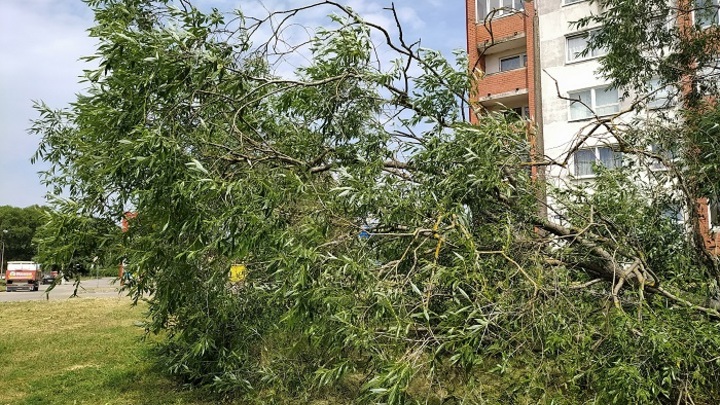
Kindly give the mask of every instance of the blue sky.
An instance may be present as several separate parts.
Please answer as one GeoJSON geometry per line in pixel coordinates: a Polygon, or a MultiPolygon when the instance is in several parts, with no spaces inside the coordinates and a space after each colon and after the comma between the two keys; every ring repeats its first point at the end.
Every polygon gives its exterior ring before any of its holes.
{"type": "MultiPolygon", "coordinates": [[[[32,108],[32,100],[42,100],[55,109],[67,106],[83,88],[78,82],[84,68],[91,68],[78,60],[82,56],[91,55],[94,50],[94,42],[85,32],[93,23],[92,11],[80,0],[0,0],[0,205],[27,206],[34,204],[44,204],[45,187],[41,185],[37,172],[47,167],[41,163],[33,165],[29,161],[37,148],[39,139],[27,133],[30,121],[37,116],[32,108]]],[[[422,46],[439,50],[452,59],[452,50],[465,48],[465,4],[460,0],[395,0],[407,42],[421,41],[422,46]]],[[[278,10],[310,3],[304,0],[193,0],[200,7],[213,6],[223,11],[229,11],[241,5],[246,14],[258,15],[264,10],[278,10]]],[[[391,15],[382,9],[390,5],[391,0],[340,0],[339,2],[351,6],[370,21],[386,26],[392,23],[391,15]]],[[[311,16],[303,22],[309,25],[318,25],[321,20],[313,21],[311,16]]]]}

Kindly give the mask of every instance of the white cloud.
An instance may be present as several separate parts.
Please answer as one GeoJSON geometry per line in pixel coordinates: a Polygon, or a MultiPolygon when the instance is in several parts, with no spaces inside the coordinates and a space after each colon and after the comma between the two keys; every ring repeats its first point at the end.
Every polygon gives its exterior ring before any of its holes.
{"type": "MultiPolygon", "coordinates": [[[[94,41],[88,37],[86,31],[93,23],[91,11],[80,0],[0,0],[0,205],[9,204],[19,206],[44,203],[42,197],[45,192],[36,173],[41,167],[31,165],[29,160],[36,149],[38,140],[25,132],[36,115],[30,100],[43,100],[53,107],[64,107],[74,100],[76,93],[83,90],[78,81],[83,69],[87,67],[78,58],[94,53],[94,41]]],[[[394,0],[407,43],[413,43],[421,38],[423,47],[440,48],[447,57],[451,49],[465,47],[465,6],[461,1],[417,0],[394,0]]],[[[193,0],[203,9],[214,7],[227,12],[241,6],[247,15],[265,16],[268,11],[276,11],[311,3],[304,0],[193,0]]],[[[390,0],[339,0],[341,4],[349,5],[369,21],[383,26],[395,33],[395,23],[390,12],[384,9],[392,4],[390,0]]],[[[305,11],[299,15],[296,26],[285,33],[287,39],[297,42],[309,36],[301,26],[314,28],[328,23],[327,14],[337,10],[327,7],[305,11]]],[[[291,56],[281,72],[288,75],[293,68],[306,63],[306,54],[298,53],[291,56]]],[[[388,59],[382,53],[380,59],[388,59]]]]}

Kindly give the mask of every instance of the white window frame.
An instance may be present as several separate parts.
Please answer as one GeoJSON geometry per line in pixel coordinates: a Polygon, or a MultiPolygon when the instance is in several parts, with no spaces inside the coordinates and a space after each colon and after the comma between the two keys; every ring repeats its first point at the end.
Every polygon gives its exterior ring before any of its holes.
{"type": "Polygon", "coordinates": [[[582,2],[586,1],[588,0],[563,0],[563,6],[566,6],[582,2]]]}
{"type": "Polygon", "coordinates": [[[607,49],[599,49],[591,50],[587,55],[583,56],[578,55],[573,58],[570,54],[570,41],[577,38],[585,38],[587,44],[587,40],[591,36],[593,32],[598,31],[598,28],[572,34],[566,36],[565,45],[565,52],[566,64],[582,62],[598,58],[607,54],[607,49]]]}
{"type": "Polygon", "coordinates": [[[568,98],[574,99],[568,101],[568,120],[569,122],[586,120],[594,118],[596,115],[601,116],[607,116],[612,115],[620,111],[620,105],[619,94],[615,88],[615,90],[618,95],[616,103],[612,104],[606,104],[599,106],[597,104],[597,99],[596,95],[598,90],[603,90],[612,89],[612,86],[605,85],[591,88],[571,91],[568,92],[568,98]],[[588,116],[578,117],[572,117],[572,105],[577,103],[581,106],[590,108],[590,113],[588,116]],[[581,104],[578,98],[572,96],[590,91],[590,98],[591,100],[590,105],[586,106],[581,104]],[[608,107],[611,106],[617,106],[612,112],[601,114],[597,114],[597,107],[608,107]]]}
{"type": "Polygon", "coordinates": [[[708,198],[707,207],[708,211],[707,214],[708,226],[711,231],[716,232],[720,231],[720,201],[717,196],[708,198]]]}
{"type": "Polygon", "coordinates": [[[498,18],[510,15],[512,15],[525,10],[525,0],[512,0],[512,6],[508,7],[504,6],[504,0],[475,0],[476,12],[476,22],[483,22],[488,15],[494,10],[498,11],[494,13],[493,18],[498,18]],[[484,6],[483,12],[480,11],[484,6]]]}
{"type": "Polygon", "coordinates": [[[520,54],[513,55],[511,56],[503,57],[499,59],[499,68],[498,72],[507,72],[524,68],[528,67],[527,66],[527,55],[526,53],[522,53],[520,54]],[[503,70],[502,67],[503,61],[509,60],[515,58],[519,58],[521,62],[520,67],[512,69],[503,70]]]}
{"type": "Polygon", "coordinates": [[[709,7],[717,7],[714,18],[715,18],[714,23],[704,24],[706,25],[701,25],[696,21],[697,15],[697,9],[699,8],[698,1],[704,2],[706,0],[692,0],[690,4],[693,8],[692,14],[692,18],[693,24],[699,25],[701,28],[705,28],[709,27],[713,25],[718,25],[720,22],[720,0],[709,0],[713,3],[709,7]]]}
{"type": "Polygon", "coordinates": [[[603,164],[600,157],[600,149],[610,150],[614,157],[617,153],[619,156],[619,162],[612,165],[609,169],[614,169],[623,166],[623,157],[621,152],[617,152],[612,146],[603,144],[592,147],[581,148],[573,153],[573,173],[574,177],[579,179],[592,178],[596,177],[597,173],[593,170],[591,165],[590,173],[579,174],[578,160],[577,156],[579,152],[592,151],[595,158],[593,163],[597,165],[601,165],[603,164]]]}

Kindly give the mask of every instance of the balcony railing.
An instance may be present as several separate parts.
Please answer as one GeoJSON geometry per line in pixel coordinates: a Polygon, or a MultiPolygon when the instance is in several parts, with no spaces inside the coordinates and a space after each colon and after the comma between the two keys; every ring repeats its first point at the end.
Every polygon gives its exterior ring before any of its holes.
{"type": "Polygon", "coordinates": [[[503,98],[511,97],[515,97],[519,95],[527,94],[528,88],[527,68],[522,68],[509,71],[489,74],[478,82],[478,93],[479,101],[499,100],[503,98]]]}

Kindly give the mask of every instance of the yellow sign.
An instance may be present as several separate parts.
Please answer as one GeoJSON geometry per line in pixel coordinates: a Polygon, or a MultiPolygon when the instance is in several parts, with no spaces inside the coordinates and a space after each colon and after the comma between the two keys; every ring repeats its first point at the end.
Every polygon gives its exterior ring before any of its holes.
{"type": "Polygon", "coordinates": [[[230,270],[230,274],[229,281],[232,283],[236,283],[241,282],[245,280],[247,275],[247,270],[245,265],[241,264],[232,264],[230,270]]]}

